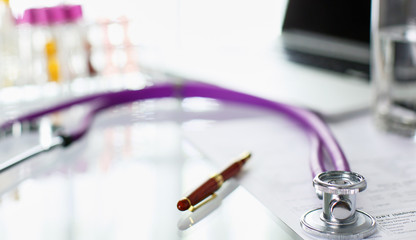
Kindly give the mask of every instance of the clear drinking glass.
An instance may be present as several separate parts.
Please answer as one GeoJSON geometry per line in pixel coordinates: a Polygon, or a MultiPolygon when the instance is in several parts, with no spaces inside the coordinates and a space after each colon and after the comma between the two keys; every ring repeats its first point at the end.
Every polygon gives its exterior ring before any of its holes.
{"type": "Polygon", "coordinates": [[[373,112],[377,125],[387,130],[407,136],[415,136],[416,128],[416,0],[372,0],[372,24],[371,28],[372,40],[372,82],[375,92],[373,112]]]}

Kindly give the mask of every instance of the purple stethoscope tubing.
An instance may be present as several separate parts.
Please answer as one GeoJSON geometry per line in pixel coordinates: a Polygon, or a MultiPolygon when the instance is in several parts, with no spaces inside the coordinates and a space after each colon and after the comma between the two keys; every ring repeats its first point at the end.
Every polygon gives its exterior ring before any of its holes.
{"type": "Polygon", "coordinates": [[[198,97],[213,98],[213,99],[264,108],[275,112],[284,114],[301,125],[303,129],[307,132],[311,143],[311,150],[310,165],[313,177],[319,173],[327,170],[324,163],[323,152],[325,148],[331,160],[335,170],[350,171],[349,165],[343,152],[328,126],[315,114],[305,109],[273,101],[236,91],[209,84],[192,81],[185,81],[179,84],[175,83],[163,83],[157,84],[138,90],[127,90],[95,94],[67,101],[45,109],[26,114],[14,119],[7,121],[0,125],[0,130],[5,130],[13,126],[14,123],[21,122],[28,122],[33,121],[40,117],[78,104],[91,103],[91,110],[86,114],[78,127],[70,133],[61,135],[64,140],[63,146],[67,146],[83,137],[88,131],[96,114],[108,108],[118,105],[141,100],[174,97],[186,98],[191,97],[198,97]]]}

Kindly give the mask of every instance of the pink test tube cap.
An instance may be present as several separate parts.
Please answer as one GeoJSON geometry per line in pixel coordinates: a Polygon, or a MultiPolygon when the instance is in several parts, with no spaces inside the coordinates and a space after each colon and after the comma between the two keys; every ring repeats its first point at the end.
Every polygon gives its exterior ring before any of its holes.
{"type": "Polygon", "coordinates": [[[48,20],[47,13],[45,8],[32,8],[34,9],[29,9],[30,14],[30,18],[29,22],[32,24],[37,25],[48,25],[48,20]]]}
{"type": "Polygon", "coordinates": [[[23,23],[32,24],[33,14],[33,9],[26,9],[24,12],[22,17],[20,18],[19,23],[23,23]]]}
{"type": "Polygon", "coordinates": [[[81,5],[68,5],[70,6],[66,6],[66,11],[68,20],[71,21],[75,21],[81,19],[83,16],[82,8],[81,5]]]}
{"type": "Polygon", "coordinates": [[[64,6],[54,6],[56,7],[52,7],[46,8],[47,14],[47,18],[50,24],[63,23],[67,21],[65,10],[64,6]]]}

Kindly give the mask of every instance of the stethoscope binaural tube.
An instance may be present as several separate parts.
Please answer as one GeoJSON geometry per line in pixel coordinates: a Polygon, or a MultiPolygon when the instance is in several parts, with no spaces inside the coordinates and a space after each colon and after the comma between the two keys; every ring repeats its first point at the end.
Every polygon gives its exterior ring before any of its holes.
{"type": "MultiPolygon", "coordinates": [[[[36,111],[8,121],[0,125],[0,130],[5,130],[11,127],[15,123],[22,122],[33,121],[42,116],[68,108],[75,105],[89,103],[91,104],[91,110],[86,114],[78,127],[73,132],[61,134],[63,141],[62,146],[68,146],[83,137],[87,132],[90,127],[95,115],[104,110],[114,106],[140,100],[174,97],[186,98],[189,97],[203,97],[264,108],[285,115],[300,124],[318,143],[317,148],[313,152],[321,152],[326,148],[332,161],[334,170],[340,170],[349,171],[349,165],[343,152],[328,127],[318,116],[311,112],[301,108],[285,104],[272,101],[262,98],[209,84],[192,81],[186,81],[180,84],[172,83],[165,83],[157,84],[138,90],[127,90],[115,92],[96,94],[75,99],[38,111],[36,111]]],[[[322,160],[322,155],[318,155],[311,159],[311,167],[314,176],[320,172],[327,171],[322,160]]]]}

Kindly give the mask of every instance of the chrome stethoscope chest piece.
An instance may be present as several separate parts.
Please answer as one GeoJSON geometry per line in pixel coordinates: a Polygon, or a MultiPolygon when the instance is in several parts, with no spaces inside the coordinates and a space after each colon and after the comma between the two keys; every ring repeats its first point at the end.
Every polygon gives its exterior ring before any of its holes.
{"type": "Polygon", "coordinates": [[[323,207],[321,208],[312,210],[303,215],[301,219],[301,225],[304,230],[310,234],[318,237],[322,237],[332,239],[362,239],[374,233],[376,229],[376,222],[374,218],[368,214],[362,211],[356,210],[356,194],[366,189],[366,182],[363,176],[356,173],[344,171],[328,171],[317,175],[313,180],[313,184],[319,196],[323,201],[323,207]]]}

